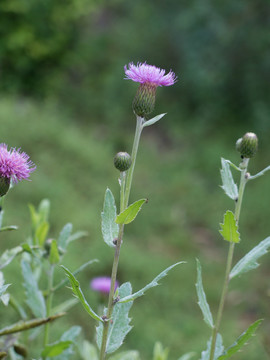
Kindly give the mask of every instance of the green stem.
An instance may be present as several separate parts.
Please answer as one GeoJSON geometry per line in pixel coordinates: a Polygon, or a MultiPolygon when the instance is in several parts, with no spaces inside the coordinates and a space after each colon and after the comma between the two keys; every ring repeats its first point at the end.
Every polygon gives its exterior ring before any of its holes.
{"type": "MultiPolygon", "coordinates": [[[[209,360],[214,360],[217,336],[219,331],[223,313],[225,301],[227,295],[230,278],[230,273],[232,265],[235,243],[231,242],[229,248],[226,267],[225,274],[224,282],[221,295],[217,316],[216,322],[212,332],[212,338],[211,345],[210,356],[209,360]]],[[[241,176],[239,189],[239,193],[235,208],[235,219],[237,224],[239,223],[242,201],[245,187],[247,180],[246,176],[249,159],[244,158],[240,165],[241,171],[241,176]]]]}
{"type": "MultiPolygon", "coordinates": [[[[106,352],[107,342],[109,327],[113,310],[114,302],[115,285],[117,276],[117,273],[120,255],[120,251],[123,237],[124,229],[124,224],[119,225],[119,232],[116,245],[113,264],[112,268],[111,279],[111,284],[108,302],[107,314],[103,324],[103,328],[102,341],[100,353],[100,360],[105,360],[106,356],[106,352]]],[[[131,166],[127,173],[121,172],[120,175],[120,212],[124,211],[128,207],[129,198],[133,176],[136,160],[141,132],[142,132],[144,120],[143,118],[137,117],[137,122],[132,152],[131,158],[132,162],[131,166]]]]}
{"type": "MultiPolygon", "coordinates": [[[[47,292],[48,294],[46,302],[46,317],[50,317],[51,313],[52,301],[53,293],[51,290],[53,287],[54,266],[55,265],[50,265],[50,267],[48,277],[48,287],[47,292]]],[[[49,331],[50,325],[48,322],[45,326],[44,339],[44,347],[48,344],[49,340],[49,331]]]]}

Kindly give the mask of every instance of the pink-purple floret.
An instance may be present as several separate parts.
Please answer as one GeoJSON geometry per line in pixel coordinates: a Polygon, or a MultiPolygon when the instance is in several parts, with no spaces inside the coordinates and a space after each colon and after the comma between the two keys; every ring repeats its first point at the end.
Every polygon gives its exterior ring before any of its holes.
{"type": "Polygon", "coordinates": [[[24,179],[28,179],[30,175],[36,168],[33,162],[29,160],[29,156],[24,152],[20,152],[20,149],[11,148],[10,150],[7,149],[7,145],[1,142],[0,147],[0,177],[4,177],[10,179],[15,183],[24,179]]]}
{"type": "Polygon", "coordinates": [[[126,76],[125,79],[129,79],[141,83],[151,83],[157,86],[168,86],[172,85],[176,82],[177,78],[175,74],[171,71],[165,76],[165,70],[152,65],[149,65],[145,63],[139,63],[135,66],[132,62],[128,64],[130,65],[124,67],[126,76]]]}
{"type": "MultiPolygon", "coordinates": [[[[91,281],[90,285],[93,290],[98,291],[102,293],[108,294],[110,291],[111,282],[111,278],[109,277],[96,277],[91,281]]],[[[115,289],[116,291],[116,289],[119,285],[117,281],[116,280],[115,289]]]]}

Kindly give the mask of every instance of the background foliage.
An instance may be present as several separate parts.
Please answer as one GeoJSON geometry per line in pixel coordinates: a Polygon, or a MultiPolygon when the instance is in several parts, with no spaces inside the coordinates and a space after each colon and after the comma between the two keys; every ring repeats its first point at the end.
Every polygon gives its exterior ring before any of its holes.
{"type": "MultiPolygon", "coordinates": [[[[38,204],[43,197],[52,201],[50,237],[56,237],[64,224],[72,220],[75,230],[87,230],[90,235],[74,245],[66,263],[71,270],[92,257],[101,261],[79,276],[93,307],[103,300],[89,289],[89,281],[94,275],[110,275],[112,252],[103,244],[100,229],[100,217],[105,189],[109,185],[116,197],[118,191],[117,174],[111,162],[116,151],[130,150],[135,122],[130,109],[137,85],[124,81],[123,65],[132,62],[142,61],[175,71],[180,80],[171,88],[158,90],[156,113],[168,111],[166,118],[156,125],[144,131],[139,155],[131,201],[146,196],[150,201],[126,232],[120,265],[119,282],[131,281],[135,290],[141,288],[167,266],[179,260],[187,260],[188,264],[172,271],[160,287],[154,289],[136,303],[132,311],[134,329],[125,341],[126,347],[140,350],[143,359],[149,359],[156,339],[170,348],[170,358],[175,359],[188,350],[202,351],[207,338],[196,302],[195,281],[195,257],[199,257],[203,268],[204,287],[209,290],[208,300],[214,311],[217,306],[226,246],[217,232],[225,210],[234,206],[220,188],[220,156],[228,158],[237,163],[238,155],[234,149],[234,142],[247,131],[255,131],[259,138],[259,152],[249,167],[253,174],[269,164],[269,83],[267,77],[270,65],[268,14],[270,4],[262,0],[218,1],[199,0],[185,1],[132,1],[114,0],[108,3],[88,0],[50,1],[11,0],[0,4],[0,105],[1,141],[25,150],[38,166],[31,183],[22,184],[11,191],[6,202],[6,220],[20,226],[20,232],[7,234],[1,241],[1,249],[14,246],[30,233],[27,203],[38,204]]],[[[254,320],[261,317],[266,319],[256,338],[245,353],[236,355],[238,359],[253,360],[255,351],[258,358],[267,359],[269,355],[269,306],[269,262],[265,256],[262,266],[247,279],[244,275],[235,283],[230,295],[224,325],[227,345],[254,320]]],[[[240,222],[241,240],[236,253],[238,258],[269,234],[269,174],[248,185],[240,222]]],[[[65,319],[54,325],[55,332],[60,334],[70,325],[83,325],[86,337],[94,339],[94,324],[86,324],[83,310],[76,306],[65,319]]],[[[15,285],[20,282],[16,268],[10,268],[6,281],[15,285]]],[[[60,296],[67,300],[71,294],[66,290],[60,296]]],[[[8,322],[14,315],[10,314],[3,322],[8,322]]]]}

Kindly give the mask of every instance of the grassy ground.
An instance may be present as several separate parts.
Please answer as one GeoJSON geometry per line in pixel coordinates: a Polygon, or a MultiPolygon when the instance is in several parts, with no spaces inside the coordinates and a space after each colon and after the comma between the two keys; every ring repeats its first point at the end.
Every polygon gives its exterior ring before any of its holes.
{"type": "MultiPolygon", "coordinates": [[[[225,210],[233,208],[233,203],[223,194],[219,172],[221,155],[237,163],[240,159],[234,148],[235,140],[249,130],[237,125],[232,129],[204,126],[197,121],[185,120],[167,128],[168,119],[152,128],[144,129],[131,197],[131,201],[144,197],[149,198],[149,203],[140,213],[135,222],[126,227],[118,280],[122,283],[130,280],[135,290],[142,287],[166,267],[177,261],[184,260],[188,263],[175,269],[162,281],[163,285],[151,290],[134,304],[131,312],[134,328],[125,341],[124,349],[138,349],[145,360],[150,359],[154,343],[157,339],[170,348],[170,359],[176,359],[185,352],[192,351],[201,352],[211,333],[203,322],[197,303],[194,283],[196,278],[195,257],[199,258],[202,264],[204,284],[212,311],[216,313],[223,275],[227,246],[222,240],[218,232],[225,210]]],[[[82,122],[50,103],[34,103],[30,101],[14,99],[1,99],[0,104],[1,141],[13,146],[20,147],[29,154],[38,167],[30,182],[24,182],[13,189],[8,196],[5,206],[6,223],[19,225],[20,230],[6,235],[1,241],[1,250],[16,246],[31,232],[27,204],[32,202],[36,207],[42,198],[48,198],[51,202],[51,222],[50,237],[56,237],[65,223],[72,222],[75,230],[86,230],[90,235],[74,244],[64,263],[72,270],[89,259],[96,258],[100,261],[78,277],[91,305],[96,309],[101,300],[89,287],[90,278],[99,275],[110,275],[113,253],[103,242],[100,229],[100,217],[105,189],[108,185],[118,199],[117,172],[114,168],[112,158],[117,151],[130,150],[135,123],[132,116],[124,123],[120,121],[117,129],[103,124],[82,122]]],[[[235,281],[232,285],[226,308],[222,329],[225,345],[230,345],[249,324],[259,318],[266,318],[257,336],[245,350],[234,357],[240,360],[269,359],[263,344],[269,342],[270,311],[267,305],[269,297],[269,261],[266,255],[262,261],[262,266],[258,270],[235,281]]],[[[242,240],[236,251],[237,259],[259,242],[269,235],[269,174],[248,185],[242,211],[240,229],[242,240]]],[[[63,332],[68,326],[78,324],[83,327],[85,337],[94,342],[95,325],[91,319],[87,322],[84,310],[77,305],[66,317],[53,327],[56,334],[63,332]]],[[[18,265],[7,269],[7,281],[17,286],[21,280],[18,274],[18,265]]],[[[259,156],[251,162],[250,171],[255,173],[268,164],[263,156],[259,156]]],[[[64,290],[55,298],[55,302],[72,297],[70,290],[64,290]]],[[[3,323],[10,320],[14,315],[5,313],[0,315],[3,323]]],[[[266,135],[258,134],[262,136],[261,148],[266,152],[266,135]]],[[[57,277],[64,276],[58,269],[57,277]]]]}

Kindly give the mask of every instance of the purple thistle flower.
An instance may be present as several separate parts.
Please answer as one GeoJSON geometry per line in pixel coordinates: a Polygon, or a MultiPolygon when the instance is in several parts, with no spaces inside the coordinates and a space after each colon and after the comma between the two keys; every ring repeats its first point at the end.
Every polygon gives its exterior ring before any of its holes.
{"type": "Polygon", "coordinates": [[[34,171],[36,167],[33,162],[29,160],[29,156],[24,152],[20,152],[20,149],[16,150],[15,148],[7,149],[7,145],[1,142],[0,147],[0,178],[4,178],[8,181],[12,180],[15,183],[24,179],[28,179],[30,173],[34,171]]]}
{"type": "MultiPolygon", "coordinates": [[[[93,290],[98,291],[104,294],[109,294],[111,285],[111,278],[109,277],[96,277],[91,281],[90,285],[93,290]]],[[[115,290],[119,285],[117,281],[116,280],[115,286],[115,290]]]]}
{"type": "Polygon", "coordinates": [[[142,84],[147,83],[152,84],[156,86],[168,86],[172,85],[176,82],[177,78],[175,74],[171,71],[165,76],[165,70],[152,65],[149,65],[145,63],[139,63],[135,66],[132,62],[128,64],[130,65],[124,67],[125,71],[126,77],[125,79],[129,79],[135,82],[138,82],[142,84]]]}

